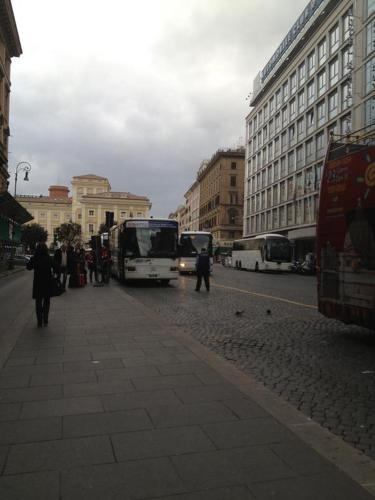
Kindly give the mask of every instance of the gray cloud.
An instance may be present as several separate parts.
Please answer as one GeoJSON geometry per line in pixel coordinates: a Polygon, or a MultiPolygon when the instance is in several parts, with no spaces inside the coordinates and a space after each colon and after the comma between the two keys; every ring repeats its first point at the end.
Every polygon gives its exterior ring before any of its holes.
{"type": "Polygon", "coordinates": [[[245,117],[248,111],[245,97],[251,89],[253,78],[265,64],[305,4],[306,0],[246,0],[177,1],[173,0],[107,1],[103,10],[103,2],[96,0],[34,1],[12,0],[24,53],[19,60],[13,60],[12,77],[10,167],[22,160],[30,161],[33,167],[30,183],[19,183],[19,191],[38,194],[47,191],[48,185],[57,182],[68,184],[72,176],[90,172],[108,177],[113,189],[129,191],[151,197],[154,215],[166,215],[182,201],[184,193],[193,181],[201,160],[211,156],[218,147],[234,146],[245,133],[245,117]]]}

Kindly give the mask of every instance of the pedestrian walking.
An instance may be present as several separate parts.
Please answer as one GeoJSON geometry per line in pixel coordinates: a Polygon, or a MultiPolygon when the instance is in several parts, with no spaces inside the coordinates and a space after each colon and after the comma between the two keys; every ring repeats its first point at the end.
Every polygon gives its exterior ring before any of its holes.
{"type": "Polygon", "coordinates": [[[100,255],[101,269],[102,279],[102,283],[108,284],[110,279],[111,265],[112,261],[111,258],[111,254],[107,243],[106,245],[101,248],[100,255]]]}
{"type": "Polygon", "coordinates": [[[197,279],[196,286],[195,290],[199,292],[201,287],[202,279],[204,279],[205,285],[207,292],[209,292],[210,286],[209,282],[210,268],[210,257],[208,253],[205,248],[201,248],[201,253],[197,256],[196,261],[196,267],[197,279]]]}
{"type": "Polygon", "coordinates": [[[50,299],[52,291],[53,267],[53,260],[49,255],[47,246],[43,241],[37,245],[34,255],[27,264],[27,270],[34,270],[33,287],[32,297],[35,299],[37,322],[38,327],[46,326],[48,323],[50,304],[50,299]]]}
{"type": "Polygon", "coordinates": [[[67,247],[65,244],[62,244],[60,248],[55,251],[54,256],[54,264],[55,272],[59,281],[60,281],[64,290],[66,289],[67,276],[72,273],[72,249],[67,247]]]}
{"type": "Polygon", "coordinates": [[[96,254],[94,250],[90,250],[86,255],[86,262],[88,267],[90,283],[92,283],[93,279],[93,274],[94,276],[95,282],[98,282],[97,261],[97,259],[96,254]]]}

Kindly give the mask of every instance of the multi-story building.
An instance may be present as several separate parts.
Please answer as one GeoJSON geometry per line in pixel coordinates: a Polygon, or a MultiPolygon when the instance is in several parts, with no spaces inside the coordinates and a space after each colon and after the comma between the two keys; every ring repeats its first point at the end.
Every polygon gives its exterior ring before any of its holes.
{"type": "Polygon", "coordinates": [[[267,232],[275,232],[287,235],[290,239],[295,241],[296,257],[314,250],[316,217],[322,167],[329,134],[346,134],[352,131],[375,126],[375,0],[311,0],[269,61],[254,81],[251,103],[252,109],[246,119],[247,129],[244,217],[243,231],[245,238],[267,232]]]}
{"type": "Polygon", "coordinates": [[[53,240],[55,231],[62,223],[71,221],[80,224],[82,229],[82,240],[85,242],[89,241],[91,236],[98,233],[100,226],[106,222],[106,212],[114,212],[114,221],[118,223],[126,218],[141,217],[147,217],[151,206],[150,200],[146,197],[132,194],[128,192],[117,192],[111,191],[111,187],[107,178],[91,174],[76,176],[72,178],[72,197],[69,197],[69,189],[65,186],[50,186],[49,191],[49,196],[34,196],[24,195],[16,197],[20,203],[31,213],[34,218],[31,222],[39,224],[47,230],[49,245],[53,240]]]}
{"type": "Polygon", "coordinates": [[[185,227],[184,231],[195,231],[199,230],[199,212],[200,190],[200,183],[196,180],[190,187],[184,195],[185,199],[186,215],[185,227]]]}
{"type": "Polygon", "coordinates": [[[9,116],[9,102],[11,82],[10,78],[11,58],[20,56],[22,52],[19,36],[10,0],[3,0],[0,4],[0,267],[4,266],[10,257],[12,249],[19,243],[20,235],[20,225],[31,218],[27,211],[18,204],[8,191],[9,180],[8,165],[8,139],[10,135],[9,116]]]}
{"type": "Polygon", "coordinates": [[[245,148],[237,148],[239,149],[218,150],[209,161],[203,162],[198,172],[197,179],[200,185],[200,205],[199,230],[207,230],[212,232],[215,248],[227,248],[232,246],[234,240],[242,237],[243,204],[244,182],[244,170],[245,148]]]}

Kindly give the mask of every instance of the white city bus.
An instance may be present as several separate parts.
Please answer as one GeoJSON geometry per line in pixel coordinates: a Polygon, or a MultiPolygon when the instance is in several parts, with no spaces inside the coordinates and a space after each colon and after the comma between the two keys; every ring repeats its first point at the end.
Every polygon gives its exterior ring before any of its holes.
{"type": "Polygon", "coordinates": [[[212,245],[212,235],[210,232],[198,231],[185,231],[180,233],[180,237],[179,241],[180,245],[179,252],[180,257],[179,260],[179,270],[180,274],[187,273],[192,273],[196,271],[195,267],[197,255],[201,252],[202,248],[206,249],[210,257],[211,265],[211,273],[212,271],[213,250],[212,245]]]}
{"type": "Polygon", "coordinates": [[[288,271],[291,263],[291,245],[289,240],[285,236],[277,234],[264,234],[250,238],[237,240],[233,242],[232,259],[232,266],[238,269],[242,269],[256,271],[288,271]]]}
{"type": "Polygon", "coordinates": [[[168,284],[170,280],[178,278],[178,222],[168,219],[151,219],[128,219],[118,225],[111,228],[109,237],[112,260],[112,272],[120,281],[135,280],[159,280],[163,284],[168,284]]]}

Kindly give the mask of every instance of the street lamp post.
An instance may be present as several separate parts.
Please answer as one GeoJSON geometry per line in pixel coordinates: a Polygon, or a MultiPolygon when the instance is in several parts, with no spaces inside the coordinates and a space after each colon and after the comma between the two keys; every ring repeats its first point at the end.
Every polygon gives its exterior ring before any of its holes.
{"type": "Polygon", "coordinates": [[[22,161],[17,164],[15,171],[15,178],[14,193],[14,197],[16,197],[17,187],[18,172],[20,171],[24,171],[25,173],[24,180],[27,181],[29,180],[28,175],[31,170],[31,164],[26,161],[22,161]]]}

